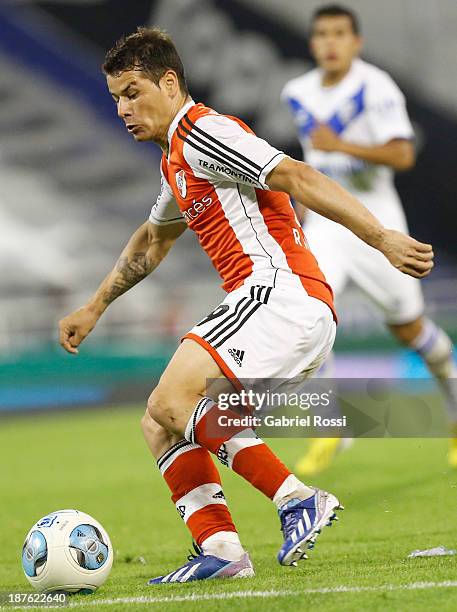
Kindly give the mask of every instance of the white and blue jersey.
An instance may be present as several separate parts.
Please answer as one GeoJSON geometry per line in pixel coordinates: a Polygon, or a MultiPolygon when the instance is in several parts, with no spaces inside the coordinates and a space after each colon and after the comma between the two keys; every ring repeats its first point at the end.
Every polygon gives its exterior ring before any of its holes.
{"type": "Polygon", "coordinates": [[[386,166],[374,165],[349,155],[338,152],[325,152],[312,148],[310,136],[313,129],[320,123],[329,125],[343,140],[363,146],[382,145],[395,138],[412,139],[414,134],[406,109],[404,95],[386,72],[360,59],[355,59],[348,74],[336,85],[328,87],[322,86],[322,70],[316,69],[288,82],[283,89],[282,98],[292,113],[297,126],[298,136],[303,149],[304,159],[312,166],[336,181],[356,196],[375,214],[387,206],[399,206],[400,202],[393,183],[393,171],[386,166]]]}
{"type": "MultiPolygon", "coordinates": [[[[355,59],[347,75],[336,85],[327,88],[322,85],[322,70],[316,69],[288,82],[283,89],[282,98],[292,113],[296,123],[305,161],[339,183],[358,198],[386,227],[407,233],[408,228],[399,197],[394,186],[392,169],[386,166],[371,164],[355,157],[338,152],[325,152],[312,148],[311,133],[319,124],[328,124],[344,141],[363,146],[383,145],[394,139],[412,139],[414,134],[407,112],[403,94],[387,73],[360,59],[355,59]]],[[[387,323],[398,324],[411,322],[423,313],[423,300],[419,281],[403,274],[391,266],[384,256],[360,240],[344,227],[308,210],[306,215],[305,232],[311,249],[337,298],[350,278],[382,309],[387,323]]]]}

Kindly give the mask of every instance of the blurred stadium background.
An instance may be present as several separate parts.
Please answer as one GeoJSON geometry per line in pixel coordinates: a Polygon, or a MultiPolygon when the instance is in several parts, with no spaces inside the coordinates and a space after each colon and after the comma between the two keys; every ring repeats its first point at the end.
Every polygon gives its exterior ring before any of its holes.
{"type": "MultiPolygon", "coordinates": [[[[313,9],[328,2],[293,0],[76,0],[0,0],[0,262],[2,273],[0,297],[0,411],[142,400],[164,366],[180,335],[220,301],[219,279],[191,234],[183,236],[160,270],[111,307],[76,359],[63,353],[57,342],[57,320],[83,303],[113,264],[132,231],[146,218],[159,188],[158,165],[160,154],[156,146],[134,144],[118,120],[99,67],[106,51],[119,36],[142,24],[157,24],[170,30],[185,61],[192,97],[247,120],[257,133],[294,156],[301,156],[292,121],[278,101],[282,85],[310,64],[305,32],[313,9]]],[[[455,76],[457,5],[454,0],[440,0],[439,7],[425,0],[384,0],[381,13],[378,0],[347,0],[343,3],[358,11],[366,39],[365,58],[390,71],[405,92],[416,132],[419,155],[416,169],[397,178],[412,234],[435,245],[436,269],[424,285],[429,313],[457,339],[457,272],[455,143],[457,139],[457,80],[455,76]]],[[[422,366],[388,337],[375,310],[352,287],[338,304],[340,316],[337,373],[362,377],[423,376],[422,366]]]]}

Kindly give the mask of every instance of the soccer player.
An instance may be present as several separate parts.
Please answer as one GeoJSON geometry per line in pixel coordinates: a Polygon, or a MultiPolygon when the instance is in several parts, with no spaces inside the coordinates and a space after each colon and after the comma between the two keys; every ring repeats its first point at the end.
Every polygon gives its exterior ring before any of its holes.
{"type": "Polygon", "coordinates": [[[295,565],[325,526],[334,518],[339,502],[335,495],[307,486],[293,475],[251,428],[237,424],[238,413],[229,409],[222,412],[231,425],[220,425],[218,404],[207,393],[207,380],[225,378],[237,387],[240,379],[289,378],[312,373],[331,351],[336,328],[332,293],[307,245],[289,199],[288,193],[316,211],[340,223],[383,254],[397,268],[418,278],[428,274],[433,265],[433,248],[396,231],[385,229],[364,206],[338,185],[304,163],[293,160],[258,137],[238,118],[224,116],[190,98],[180,58],[169,36],[159,29],[142,29],[122,39],[108,52],[103,69],[120,118],[136,141],[155,141],[162,149],[162,187],[148,220],[133,234],[117,262],[86,305],[60,321],[60,342],[67,351],[74,354],[110,303],[151,273],[159,264],[188,225],[195,233],[222,278],[228,297],[185,336],[149,399],[142,426],[146,441],[171,492],[172,499],[197,544],[197,554],[176,571],[154,579],[150,583],[182,582],[220,577],[254,576],[252,564],[241,544],[226,503],[211,453],[273,501],[278,510],[284,541],[277,557],[282,565],[295,565]]]}
{"type": "MultiPolygon", "coordinates": [[[[338,5],[331,5],[317,10],[312,17],[310,47],[318,67],[288,82],[281,95],[294,116],[305,159],[312,166],[337,181],[361,201],[386,226],[407,233],[407,224],[393,180],[394,171],[408,170],[415,164],[414,137],[402,92],[387,73],[359,58],[362,42],[357,16],[350,10],[338,5]]],[[[453,347],[448,335],[423,314],[424,306],[420,283],[417,279],[405,276],[345,228],[311,211],[305,213],[305,228],[310,247],[336,295],[341,294],[349,278],[356,283],[382,311],[387,327],[397,339],[420,355],[444,392],[452,430],[457,436],[457,369],[453,361],[453,347]]],[[[296,466],[297,472],[303,475],[315,474],[329,465],[343,440],[336,438],[316,438],[296,466]]],[[[457,468],[457,437],[450,440],[449,463],[457,468]]]]}

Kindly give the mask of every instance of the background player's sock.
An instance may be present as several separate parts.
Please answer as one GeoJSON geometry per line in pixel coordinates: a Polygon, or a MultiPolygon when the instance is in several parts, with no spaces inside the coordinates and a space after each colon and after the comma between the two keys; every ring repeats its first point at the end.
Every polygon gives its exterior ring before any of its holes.
{"type": "Polygon", "coordinates": [[[410,345],[424,360],[430,372],[434,375],[441,387],[445,396],[449,418],[453,423],[457,423],[457,368],[453,359],[453,345],[448,335],[432,321],[425,318],[422,332],[414,340],[410,345]]]}
{"type": "MultiPolygon", "coordinates": [[[[158,466],[172,493],[172,499],[180,515],[191,532],[194,540],[208,555],[207,549],[216,550],[217,540],[221,541],[219,550],[231,556],[226,560],[238,560],[244,552],[239,540],[223,493],[219,474],[207,450],[189,442],[183,439],[174,445],[158,459],[158,466]],[[204,545],[209,537],[209,548],[204,545]],[[232,558],[238,549],[237,557],[232,558]],[[230,547],[223,543],[229,543],[230,547]]],[[[227,558],[219,554],[220,558],[227,558]]]]}
{"type": "Polygon", "coordinates": [[[314,494],[314,490],[306,486],[297,479],[291,473],[262,440],[258,438],[253,430],[247,427],[238,425],[221,425],[219,420],[222,415],[226,424],[231,419],[240,419],[240,415],[230,410],[222,410],[211,398],[204,398],[198,402],[194,412],[189,420],[185,434],[186,439],[205,447],[217,456],[221,463],[231,468],[277,504],[281,505],[290,499],[295,498],[304,499],[314,494]]]}

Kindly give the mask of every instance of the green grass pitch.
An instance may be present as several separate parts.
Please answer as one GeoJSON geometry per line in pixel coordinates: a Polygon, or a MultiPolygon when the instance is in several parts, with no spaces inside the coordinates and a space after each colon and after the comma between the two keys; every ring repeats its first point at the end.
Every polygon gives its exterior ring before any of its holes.
{"type": "MultiPolygon", "coordinates": [[[[447,440],[361,440],[339,457],[332,469],[310,482],[337,494],[346,507],[337,524],[324,530],[309,558],[297,568],[280,568],[275,558],[282,539],[273,505],[237,476],[221,466],[224,488],[244,545],[251,554],[258,575],[253,579],[146,587],[147,578],[173,570],[185,561],[191,539],[169,499],[169,492],[145,446],[139,426],[143,407],[134,407],[21,416],[0,419],[1,498],[0,509],[0,591],[29,591],[20,563],[20,551],[26,532],[37,519],[53,510],[75,507],[95,516],[109,532],[115,551],[114,567],[106,584],[93,596],[71,598],[80,610],[116,611],[154,609],[167,611],[290,610],[457,610],[457,557],[406,559],[411,550],[438,546],[457,547],[457,473],[446,467],[447,440]],[[142,597],[154,599],[146,602],[117,599],[142,597]]],[[[270,440],[272,446],[291,467],[305,444],[299,440],[270,440]]]]}

